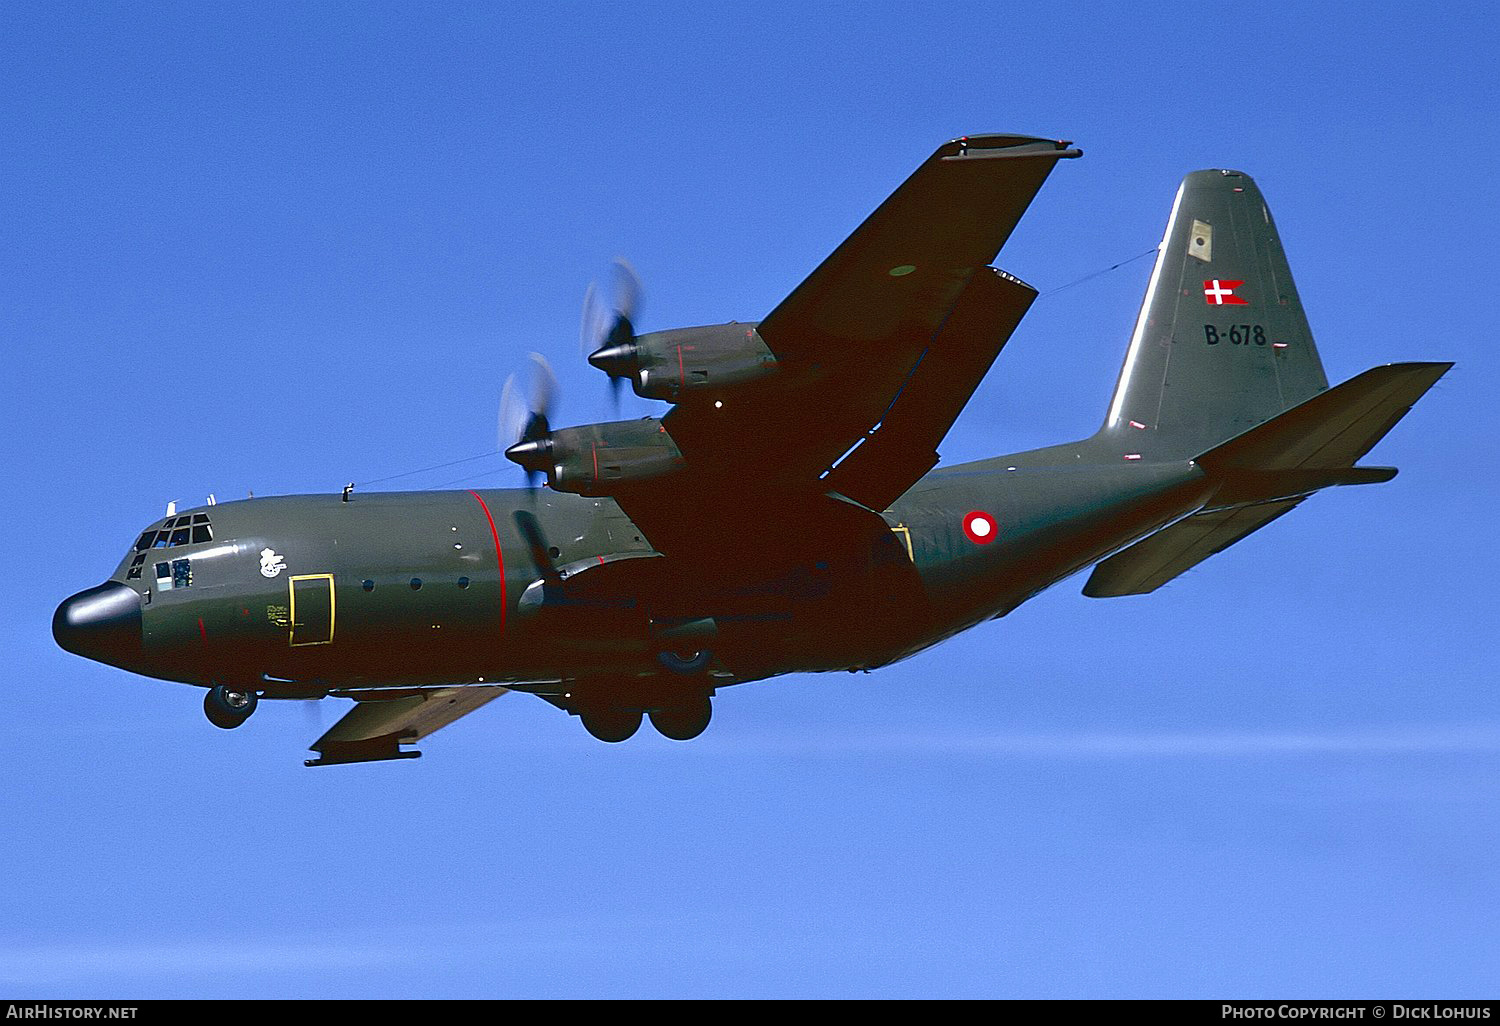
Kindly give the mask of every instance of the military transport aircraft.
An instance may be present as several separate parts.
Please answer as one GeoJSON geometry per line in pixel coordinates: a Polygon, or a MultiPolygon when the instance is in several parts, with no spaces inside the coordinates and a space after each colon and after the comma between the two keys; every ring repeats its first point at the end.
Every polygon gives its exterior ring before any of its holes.
{"type": "Polygon", "coordinates": [[[1255,182],[1238,170],[1191,172],[1177,192],[1115,393],[1098,433],[1075,442],[935,470],[938,445],[1038,293],[991,263],[1058,160],[1081,155],[1068,142],[990,134],[946,142],[763,321],[636,334],[630,282],[588,361],[640,395],[672,404],[665,416],[552,430],[544,376],[505,453],[547,488],[285,496],[174,511],[145,530],[106,583],[68,598],[55,613],[54,636],[63,649],[137,673],[205,687],[207,718],[225,729],[245,722],[261,699],[352,698],[355,707],[312,745],[315,765],[417,757],[404,747],[510,690],[531,693],[578,717],[597,739],[625,741],[647,715],[661,735],[687,741],[706,729],[716,689],[793,672],[877,669],[1011,609],[1092,564],[1084,593],[1095,598],[1147,593],[1293,509],[1322,487],[1389,481],[1396,469],[1355,465],[1452,364],[1381,365],[1330,390],[1273,222],[1255,182]]]}

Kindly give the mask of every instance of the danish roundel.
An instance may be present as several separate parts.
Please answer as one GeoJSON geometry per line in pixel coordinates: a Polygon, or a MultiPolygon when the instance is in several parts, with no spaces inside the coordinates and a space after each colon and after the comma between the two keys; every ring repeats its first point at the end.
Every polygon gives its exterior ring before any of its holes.
{"type": "Polygon", "coordinates": [[[964,515],[962,522],[963,531],[969,540],[976,544],[989,544],[994,540],[998,532],[996,521],[987,513],[980,511],[972,511],[964,515]]]}

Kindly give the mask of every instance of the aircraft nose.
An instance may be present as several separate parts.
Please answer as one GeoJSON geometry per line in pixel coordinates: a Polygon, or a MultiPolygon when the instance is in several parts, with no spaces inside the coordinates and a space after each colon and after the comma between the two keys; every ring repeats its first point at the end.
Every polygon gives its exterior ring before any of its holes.
{"type": "Polygon", "coordinates": [[[140,656],[143,648],[141,603],[138,593],[120,582],[111,581],[79,593],[67,599],[58,607],[53,620],[54,637],[59,646],[69,652],[112,665],[128,664],[140,656]]]}

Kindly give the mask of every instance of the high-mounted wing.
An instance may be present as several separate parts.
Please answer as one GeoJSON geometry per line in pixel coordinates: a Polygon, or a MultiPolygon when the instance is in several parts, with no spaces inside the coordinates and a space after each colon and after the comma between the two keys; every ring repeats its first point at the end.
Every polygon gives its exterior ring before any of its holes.
{"type": "Polygon", "coordinates": [[[1037,293],[1014,277],[987,269],[1058,159],[1080,155],[1065,142],[992,134],[954,140],[935,153],[757,327],[760,337],[777,358],[777,373],[733,392],[726,401],[681,402],[661,422],[682,454],[683,469],[644,488],[618,493],[620,502],[662,553],[723,560],[726,552],[751,553],[758,562],[797,559],[788,523],[812,550],[828,532],[844,532],[859,506],[881,510],[936,463],[938,444],[1037,293]]]}
{"type": "Polygon", "coordinates": [[[758,326],[761,336],[783,362],[822,362],[848,348],[867,357],[908,343],[912,337],[929,338],[941,325],[973,271],[992,262],[1058,159],[1081,155],[1067,143],[1019,136],[987,135],[956,140],[941,147],[758,326]]]}

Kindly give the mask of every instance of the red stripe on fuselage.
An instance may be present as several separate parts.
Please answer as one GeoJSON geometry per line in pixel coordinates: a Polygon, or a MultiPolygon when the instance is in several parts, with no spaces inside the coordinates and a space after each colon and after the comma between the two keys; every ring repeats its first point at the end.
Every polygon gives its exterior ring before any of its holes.
{"type": "Polygon", "coordinates": [[[497,558],[501,593],[500,627],[503,636],[505,628],[507,598],[503,556],[496,527],[489,508],[478,492],[471,489],[470,493],[479,504],[485,516],[490,528],[497,558]]]}

